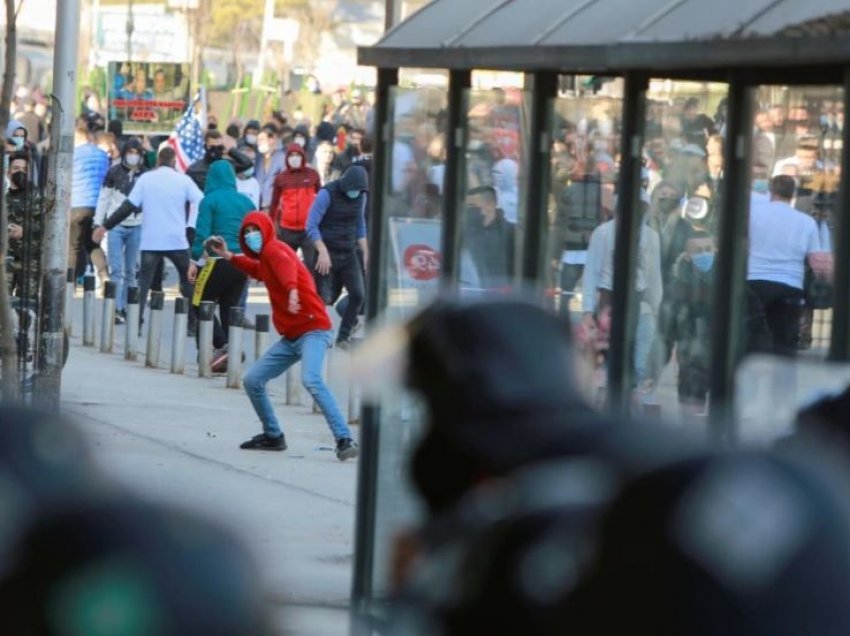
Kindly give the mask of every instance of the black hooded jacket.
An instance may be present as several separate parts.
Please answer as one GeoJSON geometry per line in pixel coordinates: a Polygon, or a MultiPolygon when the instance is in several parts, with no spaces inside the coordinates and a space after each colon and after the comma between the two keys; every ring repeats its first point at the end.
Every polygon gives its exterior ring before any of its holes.
{"type": "MultiPolygon", "coordinates": [[[[98,199],[95,220],[102,225],[105,221],[126,199],[140,175],[146,171],[143,159],[135,169],[129,167],[126,163],[126,156],[130,150],[137,150],[141,158],[145,157],[141,142],[134,138],[128,140],[122,148],[120,162],[109,169],[105,177],[98,199]]],[[[121,225],[138,225],[141,221],[141,216],[133,215],[121,225]]]]}

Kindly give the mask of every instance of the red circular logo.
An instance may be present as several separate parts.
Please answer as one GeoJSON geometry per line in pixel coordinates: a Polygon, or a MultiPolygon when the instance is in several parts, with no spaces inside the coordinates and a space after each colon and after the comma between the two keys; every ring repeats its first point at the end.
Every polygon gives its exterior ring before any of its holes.
{"type": "Polygon", "coordinates": [[[410,245],[405,251],[404,256],[404,264],[407,271],[411,277],[415,280],[425,281],[435,279],[440,275],[441,257],[440,253],[429,246],[421,244],[410,245]]]}

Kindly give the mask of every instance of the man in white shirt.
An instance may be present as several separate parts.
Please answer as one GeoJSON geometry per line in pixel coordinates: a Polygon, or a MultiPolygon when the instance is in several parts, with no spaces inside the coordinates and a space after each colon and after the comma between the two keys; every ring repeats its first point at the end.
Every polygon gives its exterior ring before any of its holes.
{"type": "Polygon", "coordinates": [[[144,212],[141,239],[141,264],[139,277],[140,297],[140,315],[143,315],[147,297],[156,269],[165,257],[169,259],[178,271],[181,291],[184,297],[191,298],[192,286],[188,279],[188,271],[190,263],[189,246],[193,237],[197,208],[204,195],[191,178],[175,170],[176,156],[173,148],[165,147],[158,154],[157,168],[140,176],[125,202],[95,232],[94,241],[101,240],[105,232],[140,210],[144,212]]]}
{"type": "Polygon", "coordinates": [[[749,230],[748,290],[750,297],[749,325],[751,342],[767,342],[768,335],[772,352],[784,355],[794,355],[797,351],[803,310],[805,305],[804,287],[805,263],[807,258],[821,249],[817,225],[813,218],[793,208],[790,204],[795,194],[794,178],[786,175],[773,177],[770,185],[771,201],[751,207],[749,230]]]}

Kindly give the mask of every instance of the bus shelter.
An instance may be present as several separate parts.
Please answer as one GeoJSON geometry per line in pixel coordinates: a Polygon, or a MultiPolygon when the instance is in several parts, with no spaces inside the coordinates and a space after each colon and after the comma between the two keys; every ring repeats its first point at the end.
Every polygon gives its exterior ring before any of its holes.
{"type": "MultiPolygon", "coordinates": [[[[748,257],[751,208],[768,200],[767,181],[777,175],[791,176],[797,189],[791,204],[815,220],[818,244],[806,249],[838,264],[830,278],[811,261],[806,265],[794,355],[815,364],[850,361],[850,196],[846,177],[850,147],[844,116],[850,78],[850,10],[839,0],[434,0],[371,47],[359,49],[359,63],[378,68],[367,316],[408,316],[442,288],[488,289],[525,284],[580,329],[588,315],[606,327],[607,353],[596,377],[603,407],[625,415],[636,408],[703,427],[720,443],[733,444],[751,433],[735,414],[737,405],[752,398],[736,391],[736,375],[755,347],[748,257]],[[509,242],[480,238],[494,198],[498,222],[511,229],[509,242]],[[699,252],[714,253],[713,259],[696,258],[699,252]]],[[[422,413],[408,401],[390,396],[364,405],[353,598],[357,611],[374,612],[387,591],[392,535],[419,513],[405,481],[405,456],[417,433],[422,413]]],[[[787,236],[789,254],[799,236],[787,236]]]]}

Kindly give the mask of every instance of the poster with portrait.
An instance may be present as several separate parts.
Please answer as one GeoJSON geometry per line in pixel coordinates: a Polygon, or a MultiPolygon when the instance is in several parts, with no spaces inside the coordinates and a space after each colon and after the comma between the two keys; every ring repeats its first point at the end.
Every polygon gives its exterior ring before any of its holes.
{"type": "Polygon", "coordinates": [[[110,62],[108,66],[109,93],[108,98],[108,118],[122,121],[124,134],[159,134],[166,135],[171,133],[187,108],[190,98],[190,84],[191,70],[189,64],[151,63],[145,62],[110,62]]]}

